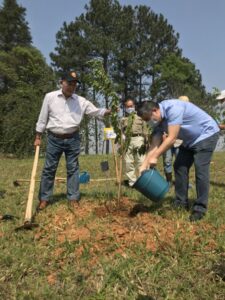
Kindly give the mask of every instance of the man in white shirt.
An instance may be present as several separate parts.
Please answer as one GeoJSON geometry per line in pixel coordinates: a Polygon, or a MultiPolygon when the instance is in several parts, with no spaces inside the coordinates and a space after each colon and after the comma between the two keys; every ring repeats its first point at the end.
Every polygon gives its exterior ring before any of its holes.
{"type": "MultiPolygon", "coordinates": [[[[218,100],[219,105],[220,115],[222,118],[223,120],[224,118],[224,108],[223,104],[225,103],[225,90],[222,90],[218,96],[216,98],[217,102],[218,100]]],[[[224,124],[220,122],[218,125],[221,130],[225,130],[225,124],[224,124]]]]}
{"type": "Polygon", "coordinates": [[[42,210],[46,208],[53,193],[54,180],[58,164],[61,156],[64,151],[65,155],[67,172],[67,197],[72,208],[76,208],[79,203],[80,198],[79,185],[79,166],[78,159],[80,152],[80,146],[79,127],[84,115],[87,115],[101,118],[111,113],[111,110],[96,108],[91,102],[80,96],[74,93],[78,82],[76,73],[73,70],[64,74],[61,79],[61,89],[57,91],[51,92],[45,95],[38,121],[36,125],[36,135],[34,144],[35,146],[40,145],[42,133],[47,130],[47,138],[46,159],[42,174],[39,193],[39,204],[37,210],[42,210]]]}

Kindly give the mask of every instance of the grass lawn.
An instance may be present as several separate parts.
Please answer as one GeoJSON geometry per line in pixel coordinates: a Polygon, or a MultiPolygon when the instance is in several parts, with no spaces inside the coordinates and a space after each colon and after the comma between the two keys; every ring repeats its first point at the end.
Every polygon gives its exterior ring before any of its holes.
{"type": "MultiPolygon", "coordinates": [[[[134,190],[123,187],[120,209],[115,208],[117,188],[114,182],[94,182],[81,186],[82,199],[80,207],[74,214],[67,206],[65,183],[55,183],[53,204],[35,217],[39,227],[31,231],[23,231],[15,232],[15,228],[23,224],[24,215],[29,187],[29,182],[14,188],[13,181],[20,178],[30,178],[33,159],[13,159],[0,157],[0,214],[13,214],[19,218],[13,221],[0,222],[0,299],[6,300],[17,299],[94,299],[98,300],[125,299],[148,300],[169,299],[200,300],[225,299],[225,189],[225,153],[215,153],[211,168],[211,179],[209,209],[206,217],[200,222],[192,224],[188,221],[189,212],[173,210],[170,204],[174,196],[173,187],[161,205],[155,204],[134,190]]],[[[110,177],[115,177],[112,157],[104,156],[80,156],[80,171],[87,170],[91,175],[91,179],[105,177],[100,168],[100,162],[106,159],[110,161],[110,177]]],[[[65,164],[62,158],[56,175],[65,178],[65,164]]],[[[37,180],[39,179],[44,159],[39,160],[37,180]]],[[[190,190],[190,201],[195,200],[195,188],[190,190]]],[[[192,170],[190,183],[194,186],[194,170],[192,170]]],[[[38,182],[35,193],[35,207],[37,204],[38,182]]]]}

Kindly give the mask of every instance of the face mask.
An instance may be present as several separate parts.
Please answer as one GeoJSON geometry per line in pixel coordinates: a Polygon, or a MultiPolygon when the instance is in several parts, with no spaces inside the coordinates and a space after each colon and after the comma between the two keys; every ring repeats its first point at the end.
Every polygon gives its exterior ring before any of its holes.
{"type": "Polygon", "coordinates": [[[149,126],[154,128],[159,125],[160,122],[155,120],[151,120],[146,123],[149,125],[149,126]]]}
{"type": "Polygon", "coordinates": [[[135,112],[135,108],[131,107],[130,108],[126,108],[125,111],[127,114],[131,114],[131,113],[135,112]]]}

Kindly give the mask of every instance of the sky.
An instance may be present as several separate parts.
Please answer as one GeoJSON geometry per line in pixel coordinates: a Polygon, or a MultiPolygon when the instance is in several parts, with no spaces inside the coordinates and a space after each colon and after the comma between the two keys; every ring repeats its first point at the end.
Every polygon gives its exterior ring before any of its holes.
{"type": "MultiPolygon", "coordinates": [[[[225,0],[120,0],[121,5],[145,5],[150,6],[155,13],[162,13],[167,20],[180,35],[179,46],[183,51],[183,55],[191,60],[201,72],[204,85],[209,92],[215,87],[221,90],[225,89],[225,16],[225,0]]],[[[26,8],[26,18],[29,24],[33,40],[33,44],[43,53],[48,63],[50,63],[49,53],[54,51],[56,44],[55,36],[62,26],[64,21],[68,23],[72,21],[84,11],[84,6],[90,1],[86,0],[16,0],[19,4],[26,8]]],[[[1,6],[4,0],[0,0],[1,6]]]]}

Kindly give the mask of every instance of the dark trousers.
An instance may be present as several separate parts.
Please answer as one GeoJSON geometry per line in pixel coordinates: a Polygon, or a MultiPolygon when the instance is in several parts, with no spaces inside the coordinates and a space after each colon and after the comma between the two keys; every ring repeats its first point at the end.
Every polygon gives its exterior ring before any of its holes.
{"type": "Polygon", "coordinates": [[[218,132],[208,138],[205,139],[188,148],[181,146],[178,154],[174,164],[175,178],[175,185],[176,203],[184,206],[188,206],[188,194],[189,174],[189,170],[193,163],[195,167],[196,185],[197,198],[194,204],[193,211],[197,211],[205,213],[207,209],[208,202],[209,186],[209,174],[210,162],[217,143],[219,136],[218,132]]]}
{"type": "Polygon", "coordinates": [[[69,139],[61,139],[56,137],[51,134],[48,135],[47,142],[46,156],[45,163],[42,174],[39,193],[39,200],[44,200],[49,201],[53,193],[54,181],[56,172],[60,158],[63,152],[65,153],[66,164],[67,172],[67,196],[68,200],[80,200],[79,183],[79,166],[78,159],[80,151],[80,140],[79,133],[75,133],[73,137],[69,139]]]}

